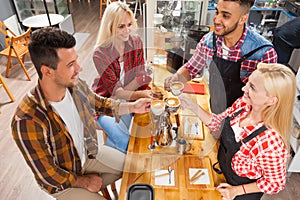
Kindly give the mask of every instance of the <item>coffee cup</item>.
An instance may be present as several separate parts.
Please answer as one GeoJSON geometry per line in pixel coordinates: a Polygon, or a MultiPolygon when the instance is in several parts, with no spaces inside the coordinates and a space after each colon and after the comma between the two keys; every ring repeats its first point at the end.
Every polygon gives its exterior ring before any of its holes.
{"type": "Polygon", "coordinates": [[[163,100],[152,100],[150,107],[151,111],[154,115],[160,115],[164,112],[165,108],[165,105],[163,100]]]}
{"type": "Polygon", "coordinates": [[[180,106],[180,102],[178,98],[174,97],[169,97],[171,98],[166,98],[165,101],[166,103],[166,107],[168,111],[174,113],[178,111],[176,110],[178,110],[180,106]]]}
{"type": "Polygon", "coordinates": [[[172,94],[176,96],[179,96],[182,92],[184,88],[184,84],[182,82],[176,81],[177,82],[172,82],[170,86],[172,94]]]}
{"type": "Polygon", "coordinates": [[[183,154],[191,150],[191,143],[187,142],[184,138],[180,138],[176,140],[176,145],[177,153],[182,155],[183,154]]]}
{"type": "Polygon", "coordinates": [[[163,95],[160,89],[159,88],[154,86],[151,91],[152,93],[152,97],[156,99],[162,100],[163,99],[163,95]]]}

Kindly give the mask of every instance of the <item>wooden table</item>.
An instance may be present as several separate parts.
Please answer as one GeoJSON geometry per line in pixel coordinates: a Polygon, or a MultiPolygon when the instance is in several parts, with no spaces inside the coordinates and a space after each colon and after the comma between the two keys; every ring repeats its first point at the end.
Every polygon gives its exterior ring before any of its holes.
{"type": "MultiPolygon", "coordinates": [[[[162,147],[158,146],[154,150],[150,150],[146,147],[150,144],[150,118],[148,114],[140,114],[135,116],[131,128],[131,133],[121,185],[119,199],[121,200],[125,200],[127,196],[127,190],[129,186],[135,183],[144,183],[151,184],[154,189],[154,195],[156,200],[171,199],[189,200],[196,199],[210,200],[212,199],[216,200],[221,199],[220,194],[213,188],[221,182],[224,182],[224,177],[215,173],[210,166],[217,161],[217,141],[212,137],[207,128],[203,125],[204,140],[194,139],[189,138],[189,142],[193,143],[190,151],[183,155],[177,154],[175,146],[162,147]],[[198,168],[207,168],[211,179],[211,183],[206,185],[195,185],[190,183],[189,168],[198,168]],[[159,185],[155,185],[155,171],[159,169],[164,170],[168,168],[171,165],[174,172],[175,185],[171,186],[159,185]]],[[[171,74],[167,71],[165,66],[156,66],[154,76],[155,84],[163,88],[163,80],[171,74]]],[[[196,101],[206,109],[209,110],[209,96],[206,88],[206,95],[186,95],[193,100],[196,101]]],[[[185,110],[180,110],[181,116],[186,115],[194,115],[191,111],[185,110]]],[[[164,94],[167,96],[171,95],[168,91],[164,94]]],[[[180,134],[182,134],[182,128],[181,129],[180,134]]]]}

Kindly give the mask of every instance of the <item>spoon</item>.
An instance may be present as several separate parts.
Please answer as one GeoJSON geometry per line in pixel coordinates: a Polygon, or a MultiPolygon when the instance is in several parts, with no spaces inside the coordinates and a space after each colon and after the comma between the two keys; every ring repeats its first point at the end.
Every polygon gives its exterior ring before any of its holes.
{"type": "Polygon", "coordinates": [[[172,170],[173,170],[171,166],[168,167],[169,177],[169,184],[171,184],[171,174],[172,170]]]}
{"type": "Polygon", "coordinates": [[[198,128],[199,125],[197,121],[195,124],[196,132],[197,136],[198,134],[198,130],[199,126],[198,128]]]}

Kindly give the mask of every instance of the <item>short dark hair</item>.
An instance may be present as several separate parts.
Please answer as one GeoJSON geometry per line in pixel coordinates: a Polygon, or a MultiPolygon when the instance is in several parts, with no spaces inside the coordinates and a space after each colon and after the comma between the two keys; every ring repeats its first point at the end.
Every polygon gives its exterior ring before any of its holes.
{"type": "Polygon", "coordinates": [[[32,61],[40,78],[42,78],[41,68],[43,64],[53,69],[57,69],[57,65],[59,61],[59,58],[57,54],[57,49],[62,48],[67,48],[67,49],[75,47],[76,41],[74,37],[68,33],[57,28],[53,27],[46,27],[48,28],[43,28],[36,30],[31,34],[31,38],[28,46],[31,58],[32,61]]]}
{"type": "Polygon", "coordinates": [[[224,0],[222,1],[226,1],[237,2],[242,8],[243,15],[244,14],[246,14],[250,12],[250,8],[254,5],[255,0],[224,0]]]}
{"type": "Polygon", "coordinates": [[[225,1],[230,1],[237,2],[242,6],[244,6],[250,8],[254,5],[255,0],[222,0],[225,1]]]}

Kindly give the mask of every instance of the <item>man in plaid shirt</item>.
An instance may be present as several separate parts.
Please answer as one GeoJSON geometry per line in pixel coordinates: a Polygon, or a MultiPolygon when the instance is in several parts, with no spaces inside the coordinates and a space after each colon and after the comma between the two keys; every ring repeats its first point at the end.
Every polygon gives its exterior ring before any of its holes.
{"type": "Polygon", "coordinates": [[[75,48],[76,41],[73,36],[56,28],[43,28],[32,33],[29,49],[32,61],[39,75],[38,84],[24,98],[19,105],[13,118],[11,126],[13,138],[21,151],[27,163],[31,169],[38,184],[51,195],[58,199],[104,199],[98,192],[107,185],[114,182],[121,177],[125,158],[125,154],[110,147],[98,144],[96,131],[98,127],[93,116],[98,113],[115,116],[118,121],[120,115],[133,112],[138,113],[149,112],[150,99],[145,98],[134,102],[124,103],[99,96],[92,92],[84,81],[79,79],[79,73],[82,69],[78,63],[75,48]]]}
{"type": "Polygon", "coordinates": [[[198,44],[196,50],[191,59],[172,76],[165,80],[165,87],[168,91],[171,82],[178,80],[185,82],[192,79],[205,68],[209,71],[209,85],[211,101],[211,108],[214,113],[220,113],[230,106],[237,98],[241,97],[243,93],[241,89],[247,81],[251,73],[256,69],[256,65],[260,62],[267,63],[277,63],[277,55],[271,43],[264,38],[248,28],[246,25],[250,9],[256,0],[220,0],[216,8],[216,12],[214,16],[214,31],[205,35],[198,44]]]}

